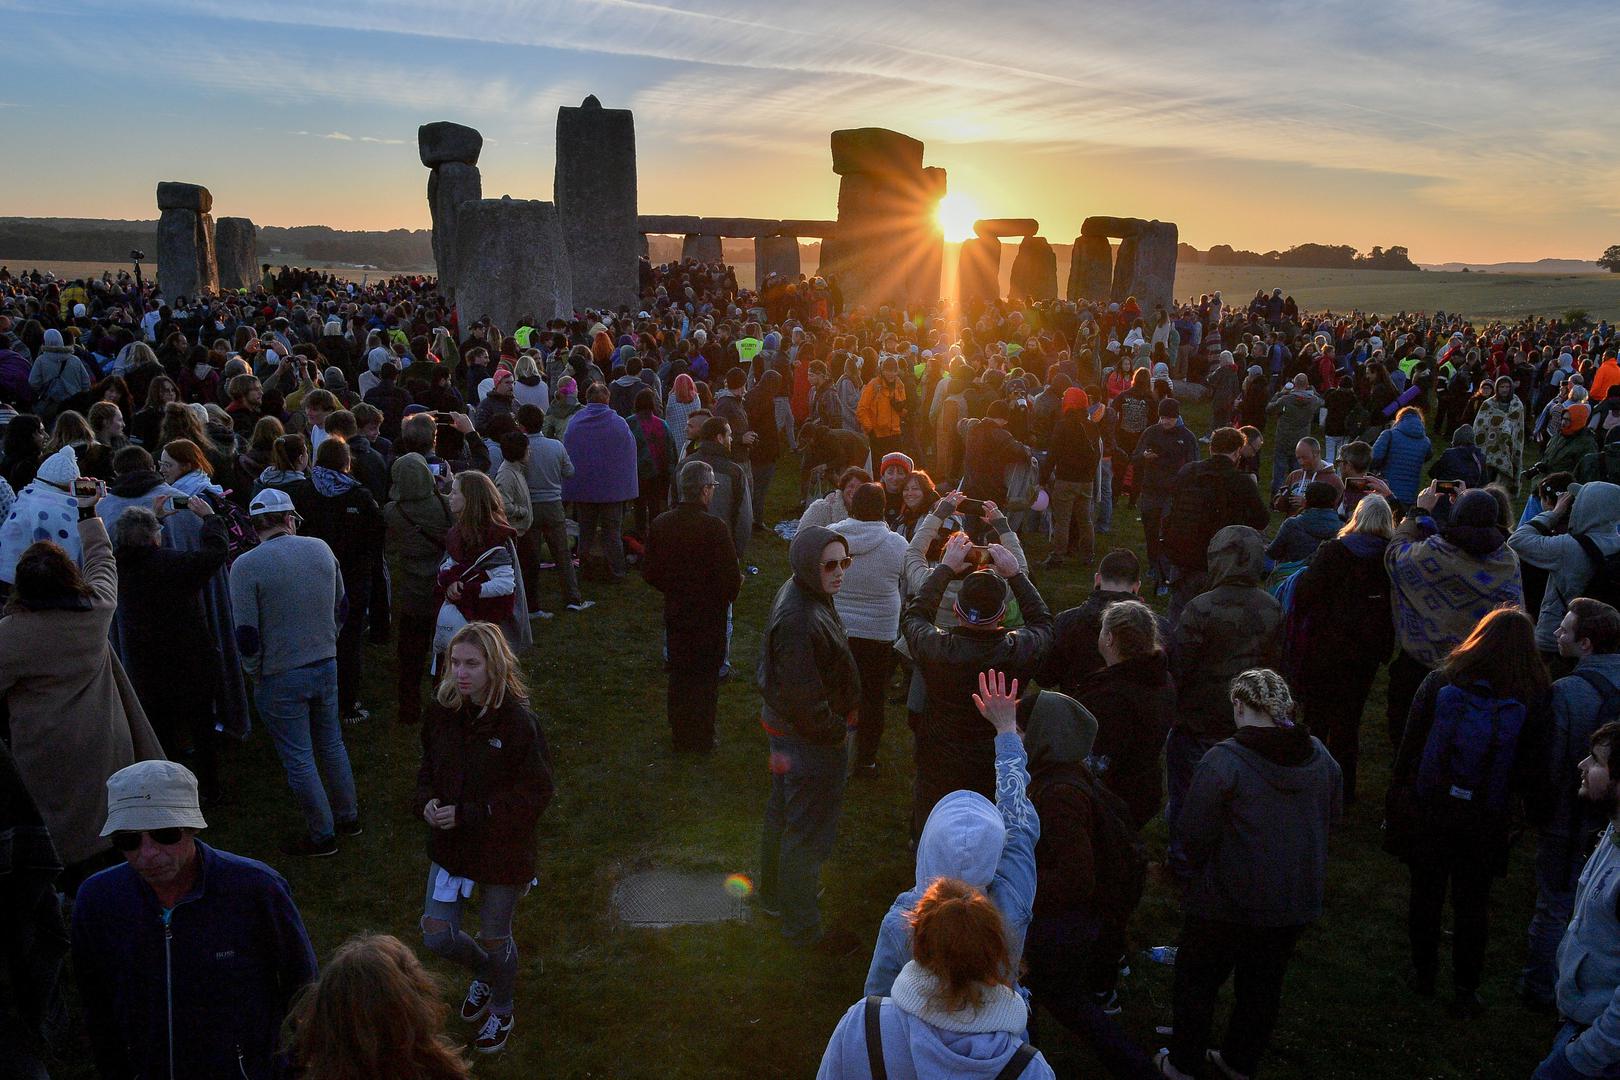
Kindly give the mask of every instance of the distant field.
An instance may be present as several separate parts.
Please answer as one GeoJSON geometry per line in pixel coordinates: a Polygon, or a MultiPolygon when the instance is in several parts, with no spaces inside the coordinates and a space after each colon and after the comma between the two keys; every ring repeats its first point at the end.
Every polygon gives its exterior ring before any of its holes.
{"type": "MultiPolygon", "coordinates": [[[[1620,274],[1506,274],[1429,271],[1411,272],[1216,267],[1185,263],[1177,269],[1176,296],[1185,298],[1220,290],[1228,303],[1244,303],[1259,289],[1281,288],[1307,310],[1360,310],[1388,314],[1404,310],[1460,312],[1476,320],[1560,315],[1573,308],[1584,308],[1592,318],[1620,319],[1620,274]]],[[[35,267],[69,277],[96,275],[107,269],[127,269],[129,264],[8,260],[0,256],[0,265],[9,265],[14,272],[35,267]]],[[[364,271],[341,267],[331,268],[339,277],[356,281],[390,276],[399,271],[364,271]]],[[[734,262],[739,282],[750,287],[754,276],[754,262],[734,262]]],[[[1004,244],[1002,278],[1005,289],[1016,244],[1004,244]]],[[[1059,253],[1058,278],[1061,290],[1067,281],[1069,259],[1059,253]]],[[[802,269],[814,274],[816,263],[807,258],[802,269]]],[[[143,264],[143,274],[155,274],[155,263],[143,264]]],[[[954,282],[946,282],[945,293],[954,293],[954,282]]]]}

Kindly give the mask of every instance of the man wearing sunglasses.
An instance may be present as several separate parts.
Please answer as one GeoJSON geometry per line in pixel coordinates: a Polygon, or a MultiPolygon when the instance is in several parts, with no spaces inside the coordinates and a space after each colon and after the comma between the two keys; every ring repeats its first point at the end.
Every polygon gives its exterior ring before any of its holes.
{"type": "Polygon", "coordinates": [[[125,863],[93,875],[80,889],[73,910],[72,955],[98,1070],[101,1076],[240,1077],[258,1080],[280,1073],[275,1059],[280,1029],[294,994],[316,974],[315,953],[284,878],[265,864],[209,847],[195,838],[205,826],[194,775],[178,763],[151,759],[124,768],[108,779],[108,817],[102,833],[123,856],[125,863]]]}

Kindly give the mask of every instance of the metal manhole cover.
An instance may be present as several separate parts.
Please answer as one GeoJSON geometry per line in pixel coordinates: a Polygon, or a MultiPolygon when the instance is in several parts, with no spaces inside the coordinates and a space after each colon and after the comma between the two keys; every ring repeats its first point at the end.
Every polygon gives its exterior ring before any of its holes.
{"type": "Polygon", "coordinates": [[[746,879],[717,872],[685,872],[654,870],[631,875],[619,881],[612,890],[612,903],[619,920],[627,925],[650,928],[747,920],[748,914],[744,900],[751,888],[746,879]]]}

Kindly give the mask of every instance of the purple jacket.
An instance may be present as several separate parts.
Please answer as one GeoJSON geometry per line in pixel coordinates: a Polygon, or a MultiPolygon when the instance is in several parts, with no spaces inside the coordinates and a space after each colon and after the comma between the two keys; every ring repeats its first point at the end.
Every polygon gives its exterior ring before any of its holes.
{"type": "Polygon", "coordinates": [[[562,500],[569,501],[608,503],[629,501],[639,497],[635,438],[626,421],[604,403],[594,403],[584,407],[571,418],[563,438],[564,445],[575,466],[574,474],[562,482],[562,500]]]}
{"type": "Polygon", "coordinates": [[[0,349],[0,387],[7,391],[10,399],[23,409],[29,407],[34,399],[34,393],[28,382],[31,364],[27,357],[11,349],[0,349]]]}

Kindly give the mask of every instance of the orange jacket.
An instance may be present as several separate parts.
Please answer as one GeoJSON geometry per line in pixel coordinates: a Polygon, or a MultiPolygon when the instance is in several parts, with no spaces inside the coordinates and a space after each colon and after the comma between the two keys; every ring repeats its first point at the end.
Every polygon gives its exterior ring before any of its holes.
{"type": "Polygon", "coordinates": [[[1593,376],[1592,383],[1589,389],[1589,399],[1594,406],[1606,400],[1610,388],[1620,384],[1620,363],[1613,359],[1603,361],[1593,376]]]}
{"type": "Polygon", "coordinates": [[[900,435],[906,393],[904,385],[897,380],[892,390],[885,386],[880,376],[869,381],[863,389],[856,410],[857,419],[870,438],[892,438],[900,435]]]}

